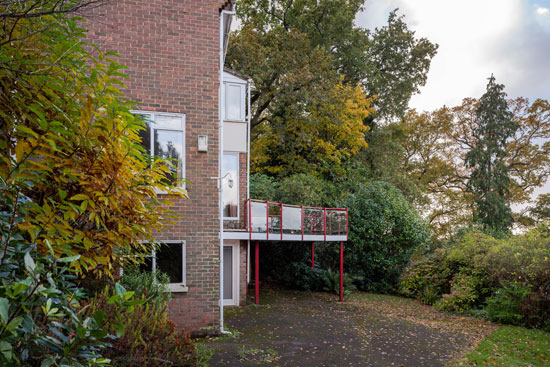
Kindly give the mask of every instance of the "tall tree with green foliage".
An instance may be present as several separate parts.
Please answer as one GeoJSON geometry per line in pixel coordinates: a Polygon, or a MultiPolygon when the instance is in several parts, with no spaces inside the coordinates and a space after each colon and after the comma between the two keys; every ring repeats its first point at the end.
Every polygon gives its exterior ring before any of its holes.
{"type": "Polygon", "coordinates": [[[232,36],[227,58],[228,65],[233,69],[251,77],[255,86],[252,95],[252,139],[255,158],[252,163],[253,170],[279,176],[289,176],[296,173],[332,172],[330,168],[345,167],[346,162],[366,147],[365,137],[368,127],[367,120],[380,119],[389,120],[403,115],[410,98],[425,82],[431,59],[435,54],[437,46],[424,39],[418,39],[407,27],[403,19],[394,12],[390,15],[387,26],[372,31],[356,26],[355,21],[356,14],[363,9],[364,0],[277,0],[273,1],[253,0],[241,0],[237,11],[242,25],[232,36]]]}
{"type": "Polygon", "coordinates": [[[473,131],[476,142],[473,148],[466,155],[466,165],[473,169],[467,184],[468,190],[473,194],[476,207],[474,214],[474,220],[483,226],[484,230],[493,233],[500,234],[508,232],[513,222],[513,217],[507,197],[509,190],[510,180],[507,167],[505,163],[507,142],[518,129],[518,125],[512,119],[512,113],[509,109],[505,98],[504,85],[496,83],[495,77],[491,74],[486,92],[481,98],[476,113],[477,125],[473,131]]]}

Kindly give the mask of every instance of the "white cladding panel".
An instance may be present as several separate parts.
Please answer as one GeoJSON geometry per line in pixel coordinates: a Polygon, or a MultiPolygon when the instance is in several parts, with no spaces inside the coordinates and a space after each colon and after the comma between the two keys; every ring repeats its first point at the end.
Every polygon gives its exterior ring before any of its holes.
{"type": "Polygon", "coordinates": [[[224,151],[235,152],[247,152],[247,123],[229,122],[224,122],[223,133],[223,147],[224,151]]]}

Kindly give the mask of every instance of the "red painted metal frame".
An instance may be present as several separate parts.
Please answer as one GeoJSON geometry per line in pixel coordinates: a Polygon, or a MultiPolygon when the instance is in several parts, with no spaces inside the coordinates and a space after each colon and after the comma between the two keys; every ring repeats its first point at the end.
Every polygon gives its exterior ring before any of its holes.
{"type": "Polygon", "coordinates": [[[261,203],[265,205],[266,215],[266,240],[270,240],[269,234],[274,232],[276,226],[275,222],[276,218],[279,220],[280,240],[284,239],[284,226],[283,222],[284,216],[284,206],[291,207],[300,208],[300,228],[302,242],[306,234],[306,226],[311,235],[322,235],[324,240],[327,241],[327,236],[336,235],[344,235],[341,225],[343,221],[342,215],[345,215],[345,235],[348,236],[348,208],[330,208],[290,205],[263,200],[248,199],[248,222],[249,240],[252,240],[253,227],[252,218],[252,202],[261,203]],[[273,204],[280,207],[280,213],[276,214],[270,214],[270,208],[273,204]],[[336,219],[338,224],[337,231],[332,228],[332,217],[339,214],[336,219]]]}
{"type": "Polygon", "coordinates": [[[255,304],[259,305],[259,242],[260,241],[256,240],[255,245],[255,304]]]}
{"type": "Polygon", "coordinates": [[[340,288],[339,297],[340,301],[343,301],[344,297],[343,288],[343,278],[344,274],[343,261],[343,253],[344,245],[343,241],[341,242],[340,243],[340,288]]]}
{"type": "Polygon", "coordinates": [[[301,208],[301,228],[302,242],[304,239],[304,219],[303,210],[303,206],[299,207],[301,208]]]}

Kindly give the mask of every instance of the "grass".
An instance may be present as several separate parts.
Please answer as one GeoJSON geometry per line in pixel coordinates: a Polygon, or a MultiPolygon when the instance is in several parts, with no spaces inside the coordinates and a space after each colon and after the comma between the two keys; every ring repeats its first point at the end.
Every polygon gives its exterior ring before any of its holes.
{"type": "Polygon", "coordinates": [[[479,366],[516,367],[537,367],[550,366],[550,333],[539,330],[527,329],[519,327],[503,326],[492,333],[480,343],[476,349],[470,352],[455,364],[456,367],[479,366]]]}

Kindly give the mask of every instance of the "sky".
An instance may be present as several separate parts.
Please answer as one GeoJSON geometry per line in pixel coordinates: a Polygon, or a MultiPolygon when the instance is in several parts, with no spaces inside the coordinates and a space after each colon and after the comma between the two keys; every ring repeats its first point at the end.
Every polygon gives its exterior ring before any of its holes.
{"type": "MultiPolygon", "coordinates": [[[[421,88],[421,93],[411,99],[410,106],[419,110],[433,110],[444,105],[453,106],[460,104],[461,100],[466,97],[479,98],[484,92],[490,75],[494,74],[497,82],[505,85],[505,91],[510,98],[527,97],[532,101],[538,98],[550,100],[550,0],[367,0],[364,11],[357,16],[356,23],[365,28],[371,29],[384,26],[390,11],[399,8],[398,14],[404,15],[409,28],[415,31],[417,37],[424,37],[439,45],[438,53],[432,61],[426,85],[421,88]]],[[[537,189],[535,193],[550,192],[550,181],[544,187],[537,189]]]]}

